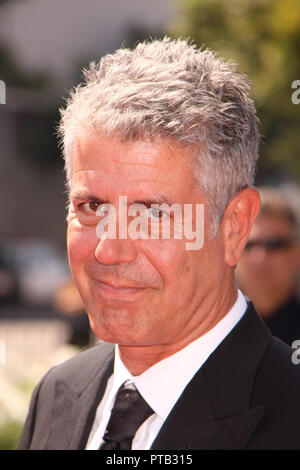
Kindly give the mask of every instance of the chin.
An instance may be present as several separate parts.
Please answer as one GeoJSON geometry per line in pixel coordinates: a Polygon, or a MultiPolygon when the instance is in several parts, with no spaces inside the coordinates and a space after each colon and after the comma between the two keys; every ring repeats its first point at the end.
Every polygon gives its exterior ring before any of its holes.
{"type": "Polygon", "coordinates": [[[132,316],[128,317],[129,316],[128,312],[118,312],[114,311],[109,313],[107,312],[96,315],[98,316],[88,314],[91,328],[96,337],[105,342],[122,345],[133,346],[140,346],[148,344],[151,344],[151,341],[146,339],[149,335],[143,328],[139,328],[136,321],[133,320],[132,316]]]}

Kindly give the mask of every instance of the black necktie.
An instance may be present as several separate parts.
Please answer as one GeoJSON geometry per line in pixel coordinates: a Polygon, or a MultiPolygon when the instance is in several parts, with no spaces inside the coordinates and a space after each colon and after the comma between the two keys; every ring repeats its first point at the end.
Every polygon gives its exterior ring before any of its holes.
{"type": "Polygon", "coordinates": [[[102,440],[106,441],[100,446],[99,450],[130,450],[133,437],[140,426],[153,412],[150,406],[145,401],[133,384],[126,388],[123,383],[118,392],[116,398],[106,430],[102,440]]]}

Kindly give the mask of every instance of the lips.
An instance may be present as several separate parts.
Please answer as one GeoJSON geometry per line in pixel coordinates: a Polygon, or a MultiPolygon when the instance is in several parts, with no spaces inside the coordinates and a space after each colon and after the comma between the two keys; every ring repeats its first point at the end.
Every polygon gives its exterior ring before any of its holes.
{"type": "Polygon", "coordinates": [[[110,283],[110,282],[94,279],[95,282],[102,296],[108,298],[116,298],[120,299],[124,298],[129,298],[137,295],[144,291],[147,287],[138,287],[134,286],[110,283]]]}

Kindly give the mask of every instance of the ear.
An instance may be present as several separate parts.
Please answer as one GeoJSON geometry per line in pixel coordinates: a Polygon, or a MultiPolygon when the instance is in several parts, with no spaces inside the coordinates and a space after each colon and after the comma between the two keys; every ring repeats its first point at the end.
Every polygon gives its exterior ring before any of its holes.
{"type": "Polygon", "coordinates": [[[240,192],[230,201],[225,210],[221,225],[221,233],[223,237],[225,250],[225,262],[227,266],[234,267],[239,260],[244,247],[246,243],[253,224],[260,208],[260,197],[258,191],[253,188],[246,188],[240,192]]]}

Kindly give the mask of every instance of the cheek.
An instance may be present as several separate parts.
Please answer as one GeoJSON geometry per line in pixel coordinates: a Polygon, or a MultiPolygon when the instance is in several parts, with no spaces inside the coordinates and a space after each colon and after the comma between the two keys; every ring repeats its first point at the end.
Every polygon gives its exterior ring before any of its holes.
{"type": "Polygon", "coordinates": [[[83,230],[78,228],[75,224],[71,222],[68,226],[67,235],[67,248],[70,266],[73,274],[82,269],[84,265],[90,258],[94,254],[95,237],[91,231],[92,230],[83,230]]]}
{"type": "Polygon", "coordinates": [[[274,253],[273,255],[269,256],[269,265],[270,271],[273,270],[277,273],[284,276],[286,273],[286,271],[291,271],[291,267],[293,264],[293,258],[289,256],[283,255],[281,254],[283,253],[274,253]]]}
{"type": "Polygon", "coordinates": [[[284,257],[277,262],[277,268],[280,273],[285,276],[293,278],[297,276],[297,272],[298,273],[300,268],[299,261],[297,258],[297,254],[292,251],[289,253],[284,257]]]}
{"type": "Polygon", "coordinates": [[[192,252],[185,249],[185,243],[180,240],[168,240],[152,241],[148,240],[144,250],[147,258],[162,280],[164,285],[164,291],[173,295],[180,293],[177,291],[186,285],[191,285],[193,280],[197,275],[199,263],[198,260],[199,258],[198,253],[192,252]]]}

